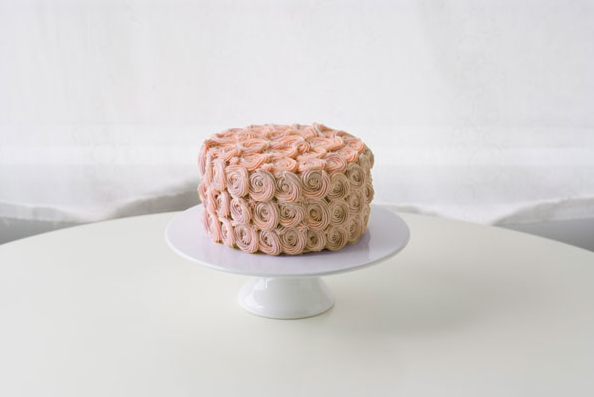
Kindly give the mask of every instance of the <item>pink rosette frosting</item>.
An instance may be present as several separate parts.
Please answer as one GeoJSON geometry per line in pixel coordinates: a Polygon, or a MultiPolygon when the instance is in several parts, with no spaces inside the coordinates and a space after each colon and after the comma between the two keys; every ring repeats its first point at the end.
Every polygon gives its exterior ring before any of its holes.
{"type": "Polygon", "coordinates": [[[349,219],[350,211],[349,207],[346,201],[341,199],[333,200],[329,203],[330,219],[330,224],[334,226],[339,226],[343,225],[347,223],[349,219]]]}
{"type": "Polygon", "coordinates": [[[330,187],[328,193],[328,198],[331,200],[342,199],[347,197],[350,193],[350,184],[349,180],[345,174],[340,172],[335,172],[330,175],[330,187]]]}
{"type": "Polygon", "coordinates": [[[306,201],[306,216],[305,221],[307,225],[311,228],[316,229],[324,229],[329,225],[330,221],[330,213],[328,203],[323,199],[319,200],[315,199],[310,199],[306,201]]]}
{"type": "Polygon", "coordinates": [[[366,173],[357,163],[352,163],[347,166],[346,174],[349,179],[350,187],[354,190],[358,190],[362,189],[366,182],[366,173]]]}
{"type": "Polygon", "coordinates": [[[277,149],[283,149],[296,146],[301,143],[305,141],[305,140],[302,136],[289,134],[282,137],[282,138],[278,139],[271,143],[271,147],[277,149]]]}
{"type": "Polygon", "coordinates": [[[228,195],[227,191],[223,191],[217,195],[216,200],[216,212],[219,217],[222,218],[228,217],[230,214],[230,203],[231,199],[229,193],[228,195]]]}
{"type": "Polygon", "coordinates": [[[239,224],[234,226],[234,230],[235,244],[243,251],[250,253],[254,253],[258,251],[259,245],[259,240],[257,232],[254,226],[250,224],[239,224]]]}
{"type": "Polygon", "coordinates": [[[351,214],[356,214],[354,215],[361,213],[361,212],[363,208],[366,204],[365,199],[361,191],[354,191],[346,198],[351,214]]]}
{"type": "Polygon", "coordinates": [[[361,140],[343,131],[335,130],[320,124],[309,125],[283,125],[267,124],[230,129],[211,136],[201,147],[197,160],[202,178],[197,190],[204,205],[204,226],[208,234],[214,241],[252,253],[259,251],[271,255],[285,254],[292,255],[325,249],[335,250],[357,240],[366,229],[369,218],[369,205],[374,195],[370,171],[374,161],[372,152],[361,140]]]}
{"type": "Polygon", "coordinates": [[[298,168],[299,172],[304,173],[310,170],[322,170],[325,168],[326,164],[325,160],[320,158],[305,156],[300,156],[298,159],[298,168]]]}
{"type": "Polygon", "coordinates": [[[326,166],[326,171],[330,172],[334,172],[336,171],[341,172],[345,171],[347,167],[347,163],[345,159],[341,156],[335,153],[328,153],[325,158],[326,166]]]}
{"type": "Polygon", "coordinates": [[[326,249],[333,251],[340,250],[346,245],[347,241],[347,234],[344,228],[331,226],[326,230],[326,249]]]}
{"type": "Polygon", "coordinates": [[[279,212],[278,207],[275,202],[268,201],[266,202],[257,202],[253,208],[252,219],[255,226],[262,230],[269,230],[273,229],[278,225],[279,221],[279,212]]]}
{"type": "Polygon", "coordinates": [[[212,186],[217,190],[221,191],[225,190],[226,184],[226,177],[225,170],[226,162],[221,159],[217,158],[213,160],[212,186]]]}
{"type": "Polygon", "coordinates": [[[236,224],[246,224],[250,222],[251,218],[251,212],[247,202],[242,198],[235,197],[231,201],[230,210],[231,216],[236,224]]]}
{"type": "Polygon", "coordinates": [[[348,224],[346,229],[347,235],[347,242],[352,244],[359,240],[359,239],[363,233],[362,227],[361,216],[357,215],[351,217],[348,224]]]}
{"type": "Polygon", "coordinates": [[[366,229],[367,230],[370,214],[370,208],[371,207],[367,206],[363,209],[361,216],[362,220],[362,229],[363,233],[366,229]]]}
{"type": "Polygon", "coordinates": [[[227,163],[231,158],[240,156],[241,150],[235,146],[235,143],[231,144],[226,144],[213,149],[214,156],[219,159],[226,161],[227,163]]]}
{"type": "Polygon", "coordinates": [[[358,157],[357,163],[368,176],[369,176],[371,167],[370,166],[370,162],[368,158],[368,157],[363,154],[360,154],[358,157]]]}
{"type": "Polygon", "coordinates": [[[221,237],[223,244],[229,247],[235,247],[235,235],[234,228],[231,221],[227,218],[220,218],[221,222],[221,237]]]}
{"type": "Polygon", "coordinates": [[[268,171],[262,169],[258,169],[251,174],[249,178],[249,194],[251,199],[255,201],[267,201],[271,200],[274,196],[276,189],[276,181],[272,173],[268,171]]]}
{"type": "Polygon", "coordinates": [[[325,232],[321,230],[311,229],[307,229],[306,236],[306,243],[305,250],[312,252],[316,252],[320,251],[324,249],[326,245],[326,236],[325,232]]]}
{"type": "Polygon", "coordinates": [[[213,158],[212,153],[210,150],[206,155],[205,167],[205,171],[203,174],[203,178],[204,182],[210,185],[212,183],[213,171],[213,163],[212,165],[213,158]]]}
{"type": "Polygon", "coordinates": [[[239,165],[230,165],[226,167],[226,181],[227,189],[230,194],[235,197],[242,197],[248,194],[249,190],[249,185],[248,172],[243,166],[239,165]]]}
{"type": "Polygon", "coordinates": [[[270,167],[269,171],[273,172],[275,174],[280,173],[285,171],[289,172],[293,172],[297,170],[298,165],[297,161],[291,158],[287,157],[282,157],[278,158],[274,158],[269,161],[270,167]]]}
{"type": "Polygon", "coordinates": [[[216,213],[216,196],[215,189],[211,187],[207,189],[205,198],[204,205],[207,210],[208,211],[212,213],[216,213]]]}
{"type": "Polygon", "coordinates": [[[278,202],[279,214],[279,221],[282,226],[287,227],[295,227],[301,223],[305,219],[306,208],[302,203],[298,202],[278,202]]]}
{"type": "Polygon", "coordinates": [[[366,203],[369,204],[371,203],[374,197],[374,189],[370,179],[366,182],[366,183],[363,190],[363,193],[366,203]]]}
{"type": "Polygon", "coordinates": [[[318,169],[306,170],[301,176],[303,195],[307,198],[319,199],[325,197],[329,191],[330,185],[330,178],[326,172],[322,170],[318,169]]]}
{"type": "Polygon", "coordinates": [[[206,199],[206,193],[208,189],[208,185],[203,181],[201,181],[198,186],[198,189],[197,189],[201,203],[205,203],[206,199]]]}
{"type": "Polygon", "coordinates": [[[274,230],[261,230],[259,233],[259,249],[264,253],[270,255],[279,255],[282,251],[282,246],[280,238],[274,230]]]}
{"type": "Polygon", "coordinates": [[[221,225],[218,219],[215,214],[209,211],[205,211],[206,223],[206,228],[208,236],[214,241],[217,242],[221,242],[221,225]]]}
{"type": "Polygon", "coordinates": [[[358,160],[358,155],[359,155],[357,151],[350,148],[350,147],[346,146],[342,148],[337,152],[337,153],[344,158],[347,162],[348,163],[352,163],[358,160]]]}
{"type": "Polygon", "coordinates": [[[299,200],[302,196],[302,187],[300,178],[295,174],[291,172],[284,171],[278,177],[277,175],[276,191],[275,195],[278,201],[287,202],[295,202],[299,200]]]}
{"type": "Polygon", "coordinates": [[[344,141],[345,145],[358,152],[358,153],[362,153],[365,149],[365,145],[360,139],[356,138],[345,138],[344,141]]]}
{"type": "Polygon", "coordinates": [[[279,235],[283,252],[290,255],[294,255],[302,253],[305,247],[306,243],[306,233],[305,229],[298,227],[294,228],[282,228],[279,233],[279,235]]]}
{"type": "Polygon", "coordinates": [[[269,144],[268,140],[254,137],[253,138],[242,140],[238,142],[237,147],[244,153],[249,154],[256,153],[260,153],[268,148],[269,144]]]}
{"type": "Polygon", "coordinates": [[[244,156],[240,159],[239,164],[246,168],[246,170],[250,171],[254,171],[260,168],[268,159],[268,155],[261,153],[253,153],[244,156]]]}

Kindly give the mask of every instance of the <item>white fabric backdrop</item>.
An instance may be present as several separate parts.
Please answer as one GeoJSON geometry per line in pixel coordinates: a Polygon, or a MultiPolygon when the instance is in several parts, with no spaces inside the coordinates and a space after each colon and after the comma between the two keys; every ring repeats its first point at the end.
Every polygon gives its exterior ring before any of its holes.
{"type": "Polygon", "coordinates": [[[507,222],[594,217],[594,3],[590,1],[343,1],[339,2],[283,1],[44,1],[0,0],[0,216],[44,220],[86,221],[192,205],[197,178],[195,160],[201,140],[208,134],[226,127],[269,122],[285,123],[318,121],[360,135],[376,153],[375,180],[376,200],[410,210],[481,222],[507,222]]]}

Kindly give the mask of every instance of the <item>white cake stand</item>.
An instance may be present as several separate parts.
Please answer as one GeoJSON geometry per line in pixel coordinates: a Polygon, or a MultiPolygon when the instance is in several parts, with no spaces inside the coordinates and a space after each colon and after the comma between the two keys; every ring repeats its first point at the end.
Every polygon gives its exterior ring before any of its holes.
{"type": "Polygon", "coordinates": [[[201,217],[202,205],[197,205],[175,216],[168,225],[165,233],[168,244],[177,253],[187,259],[213,269],[231,273],[253,276],[241,289],[238,296],[241,307],[251,313],[265,317],[281,319],[293,319],[314,316],[324,312],[333,306],[334,299],[330,291],[320,276],[331,275],[356,270],[379,263],[396,254],[405,247],[409,239],[409,230],[405,222],[398,215],[380,206],[372,205],[368,230],[357,243],[349,245],[338,251],[322,251],[293,256],[286,255],[272,256],[261,254],[250,254],[215,243],[206,235],[201,217]]]}

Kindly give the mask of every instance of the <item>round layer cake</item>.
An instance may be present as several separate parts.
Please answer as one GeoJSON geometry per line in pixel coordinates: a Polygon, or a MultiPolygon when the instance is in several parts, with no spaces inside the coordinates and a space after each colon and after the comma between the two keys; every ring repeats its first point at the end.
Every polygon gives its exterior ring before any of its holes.
{"type": "Polygon", "coordinates": [[[375,161],[372,152],[360,139],[340,130],[335,130],[319,124],[307,125],[278,125],[268,124],[227,130],[211,136],[202,145],[198,160],[201,177],[198,191],[204,207],[204,225],[212,241],[250,253],[260,252],[271,255],[285,254],[294,255],[326,249],[339,250],[347,244],[356,242],[367,229],[371,203],[374,193],[370,171],[375,161]]]}

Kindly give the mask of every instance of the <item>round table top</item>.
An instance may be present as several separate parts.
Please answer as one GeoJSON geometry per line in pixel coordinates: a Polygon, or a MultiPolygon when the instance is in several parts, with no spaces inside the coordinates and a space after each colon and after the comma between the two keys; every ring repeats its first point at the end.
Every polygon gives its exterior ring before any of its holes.
{"type": "Polygon", "coordinates": [[[401,253],[378,266],[324,278],[336,297],[335,307],[320,316],[298,320],[274,320],[254,316],[239,308],[235,296],[247,277],[214,271],[186,261],[171,251],[164,240],[164,229],[174,213],[168,213],[117,220],[70,228],[0,245],[0,396],[211,396],[216,395],[299,396],[303,395],[380,396],[527,396],[594,395],[594,253],[545,239],[508,230],[422,216],[401,214],[411,229],[410,243],[401,253]]]}

